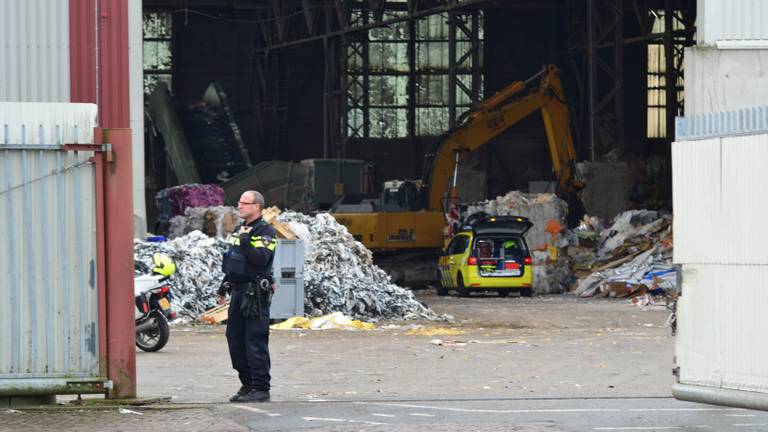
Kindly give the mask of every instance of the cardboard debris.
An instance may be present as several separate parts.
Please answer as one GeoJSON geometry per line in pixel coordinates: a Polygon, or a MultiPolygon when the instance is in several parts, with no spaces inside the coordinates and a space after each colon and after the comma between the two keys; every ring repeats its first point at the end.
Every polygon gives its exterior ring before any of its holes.
{"type": "Polygon", "coordinates": [[[197,320],[204,322],[208,324],[217,324],[224,323],[228,320],[229,302],[228,302],[212,308],[206,311],[199,316],[197,320]]]}
{"type": "MultiPolygon", "coordinates": [[[[632,297],[656,295],[675,291],[677,282],[676,268],[672,264],[672,249],[671,216],[648,210],[631,210],[618,215],[610,227],[602,230],[597,237],[598,241],[593,250],[595,260],[590,273],[585,272],[583,267],[578,268],[581,277],[574,285],[573,293],[583,297],[597,295],[613,297],[632,297]]],[[[583,257],[590,253],[579,245],[580,250],[570,256],[579,254],[583,257]]],[[[587,231],[583,226],[581,231],[587,231]]]]}

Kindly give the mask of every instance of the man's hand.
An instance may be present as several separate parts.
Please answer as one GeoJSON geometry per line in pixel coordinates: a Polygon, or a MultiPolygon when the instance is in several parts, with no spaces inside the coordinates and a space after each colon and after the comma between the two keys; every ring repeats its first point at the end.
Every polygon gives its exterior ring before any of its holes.
{"type": "Polygon", "coordinates": [[[250,226],[244,225],[240,227],[238,234],[245,234],[250,233],[250,232],[252,229],[252,227],[250,226]]]}

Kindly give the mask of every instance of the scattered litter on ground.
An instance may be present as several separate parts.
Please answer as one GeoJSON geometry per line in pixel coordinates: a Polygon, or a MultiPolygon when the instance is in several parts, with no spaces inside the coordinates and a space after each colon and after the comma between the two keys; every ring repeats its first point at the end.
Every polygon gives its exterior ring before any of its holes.
{"type": "Polygon", "coordinates": [[[143,415],[143,413],[128,409],[123,408],[119,408],[119,413],[122,414],[126,414],[143,415]]]}
{"type": "Polygon", "coordinates": [[[413,336],[452,336],[457,335],[464,334],[464,331],[456,328],[434,327],[418,327],[410,330],[405,333],[406,335],[413,336]]]}
{"type": "Polygon", "coordinates": [[[449,340],[434,339],[430,341],[431,345],[450,347],[463,347],[467,345],[467,341],[449,340]]]}

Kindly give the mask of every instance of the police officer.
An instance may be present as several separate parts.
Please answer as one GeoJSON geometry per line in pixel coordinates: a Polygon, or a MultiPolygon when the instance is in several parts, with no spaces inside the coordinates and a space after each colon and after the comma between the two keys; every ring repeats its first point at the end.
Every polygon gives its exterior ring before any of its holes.
{"type": "Polygon", "coordinates": [[[268,347],[269,329],[269,306],[273,291],[272,274],[272,262],[277,242],[274,229],[262,219],[261,212],[264,207],[264,199],[261,193],[254,191],[246,191],[241,196],[238,204],[239,216],[245,221],[236,227],[229,239],[230,246],[224,256],[223,264],[224,280],[218,293],[222,302],[227,292],[231,294],[226,334],[233,368],[237,371],[242,385],[239,391],[230,398],[230,402],[265,402],[270,400],[270,359],[268,347]]]}

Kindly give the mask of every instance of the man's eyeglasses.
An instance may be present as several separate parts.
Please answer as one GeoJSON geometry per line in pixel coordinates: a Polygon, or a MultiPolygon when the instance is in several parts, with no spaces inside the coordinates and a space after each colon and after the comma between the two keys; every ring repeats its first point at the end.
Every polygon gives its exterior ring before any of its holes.
{"type": "Polygon", "coordinates": [[[239,201],[239,204],[242,205],[250,205],[257,204],[259,203],[251,202],[245,202],[239,201]]]}

